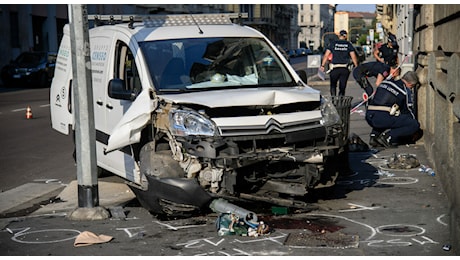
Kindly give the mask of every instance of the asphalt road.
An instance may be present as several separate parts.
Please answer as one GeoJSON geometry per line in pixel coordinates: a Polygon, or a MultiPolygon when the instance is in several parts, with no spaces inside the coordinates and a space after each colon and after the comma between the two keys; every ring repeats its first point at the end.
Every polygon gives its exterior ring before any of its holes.
{"type": "MultiPolygon", "coordinates": [[[[233,202],[239,206],[251,210],[270,227],[271,233],[259,237],[219,236],[216,228],[217,214],[211,211],[199,216],[183,219],[162,219],[152,215],[137,204],[136,200],[129,201],[119,207],[107,208],[112,213],[109,219],[76,221],[68,218],[69,212],[54,212],[47,214],[4,218],[0,220],[0,254],[7,256],[27,255],[38,256],[58,255],[63,256],[114,256],[118,255],[165,256],[320,256],[453,256],[460,245],[450,245],[449,222],[449,204],[440,182],[438,173],[434,176],[419,172],[419,168],[401,169],[389,169],[387,162],[399,155],[414,156],[421,164],[430,165],[422,145],[411,145],[385,150],[369,150],[361,152],[351,152],[349,156],[350,166],[354,174],[339,178],[335,187],[314,191],[310,197],[310,208],[303,210],[286,209],[287,214],[276,212],[270,205],[233,202]],[[87,246],[75,246],[76,239],[84,231],[109,236],[108,241],[96,243],[92,240],[87,246]]],[[[1,151],[1,164],[9,172],[15,170],[15,175],[29,175],[29,171],[47,178],[71,179],[74,172],[72,161],[68,159],[72,150],[71,142],[57,133],[44,129],[48,120],[37,107],[37,118],[31,121],[11,115],[18,106],[5,103],[4,94],[0,94],[0,119],[3,127],[4,123],[17,125],[10,131],[2,130],[1,146],[8,145],[10,152],[1,151]],[[42,144],[40,149],[30,151],[27,163],[19,158],[20,153],[42,144]],[[37,130],[42,133],[26,140],[18,135],[37,130]],[[20,143],[21,148],[15,147],[13,139],[20,143]]],[[[359,110],[350,116],[350,133],[358,134],[366,143],[370,129],[363,117],[363,111],[359,110]]],[[[350,78],[346,94],[354,97],[354,101],[359,100],[362,91],[350,78]]],[[[308,83],[325,93],[329,91],[327,80],[308,83]]],[[[39,102],[33,104],[32,97],[39,95],[34,91],[21,93],[31,98],[20,107],[24,107],[28,104],[47,106],[39,102]]],[[[2,168],[2,186],[5,172],[2,168]]]]}
{"type": "Polygon", "coordinates": [[[0,94],[0,190],[5,191],[26,183],[35,181],[55,179],[67,183],[76,178],[76,169],[72,157],[73,147],[72,138],[59,133],[52,129],[50,121],[49,94],[49,89],[3,89],[0,94]],[[30,106],[32,113],[32,119],[26,119],[26,108],[30,106]]]}

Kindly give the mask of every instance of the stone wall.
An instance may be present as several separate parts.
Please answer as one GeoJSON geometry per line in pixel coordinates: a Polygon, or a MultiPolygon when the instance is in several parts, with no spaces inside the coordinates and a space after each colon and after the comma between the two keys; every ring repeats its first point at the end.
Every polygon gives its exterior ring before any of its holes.
{"type": "MultiPolygon", "coordinates": [[[[420,5],[415,14],[413,48],[415,56],[415,65],[416,71],[420,78],[422,85],[417,92],[417,99],[418,117],[424,131],[423,143],[437,175],[441,180],[450,202],[450,221],[452,245],[460,245],[460,118],[460,39],[458,35],[460,24],[460,5],[429,5],[420,5]]],[[[459,254],[460,248],[452,247],[459,254]]]]}

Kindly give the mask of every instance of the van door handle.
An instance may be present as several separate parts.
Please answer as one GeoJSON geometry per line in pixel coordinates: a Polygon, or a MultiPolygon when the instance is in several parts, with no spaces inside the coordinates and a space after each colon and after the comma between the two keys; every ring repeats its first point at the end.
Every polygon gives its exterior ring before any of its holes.
{"type": "Polygon", "coordinates": [[[112,108],[114,107],[108,104],[106,104],[106,108],[110,109],[114,109],[112,108]]]}
{"type": "Polygon", "coordinates": [[[104,105],[102,104],[104,103],[100,100],[97,100],[96,104],[100,106],[104,105]]]}

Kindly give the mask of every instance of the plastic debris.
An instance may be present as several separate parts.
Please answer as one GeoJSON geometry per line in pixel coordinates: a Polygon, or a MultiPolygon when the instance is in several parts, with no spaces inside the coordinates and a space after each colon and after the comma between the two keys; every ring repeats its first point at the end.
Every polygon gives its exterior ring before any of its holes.
{"type": "Polygon", "coordinates": [[[435,173],[433,169],[425,165],[420,165],[419,172],[424,173],[425,173],[431,176],[435,176],[435,173]]]}
{"type": "Polygon", "coordinates": [[[257,226],[258,222],[258,219],[256,214],[255,213],[235,205],[223,199],[216,199],[211,202],[210,207],[214,212],[219,213],[230,213],[234,214],[239,218],[243,220],[244,222],[250,226],[257,226]]]}
{"type": "Polygon", "coordinates": [[[386,171],[382,169],[377,169],[379,170],[375,173],[373,174],[376,175],[383,176],[392,177],[396,175],[392,173],[391,173],[388,171],[386,171]]]}
{"type": "Polygon", "coordinates": [[[443,245],[443,250],[446,251],[450,251],[451,249],[451,245],[443,245]]]}
{"type": "Polygon", "coordinates": [[[220,214],[217,219],[216,223],[216,227],[219,236],[230,235],[249,236],[256,237],[260,235],[269,234],[270,230],[269,226],[262,221],[258,221],[257,215],[253,212],[249,211],[245,209],[232,204],[223,199],[216,199],[210,203],[210,207],[213,211],[220,214]]]}

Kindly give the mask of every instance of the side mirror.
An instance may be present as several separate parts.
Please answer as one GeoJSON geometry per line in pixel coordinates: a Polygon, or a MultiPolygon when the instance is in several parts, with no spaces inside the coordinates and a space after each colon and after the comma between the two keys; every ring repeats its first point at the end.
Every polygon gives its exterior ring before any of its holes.
{"type": "Polygon", "coordinates": [[[118,79],[120,78],[114,78],[116,79],[111,79],[108,84],[108,93],[109,97],[116,99],[126,100],[130,100],[132,101],[135,99],[136,95],[132,91],[128,90],[125,89],[125,85],[124,80],[118,79]]]}

